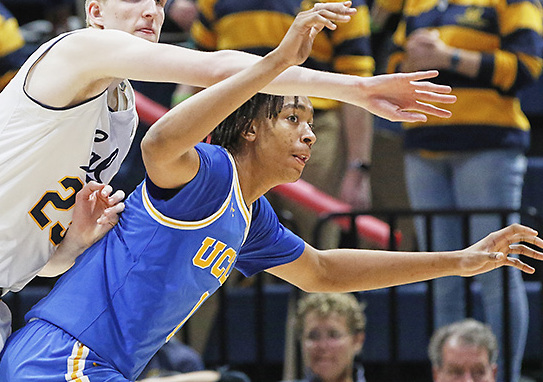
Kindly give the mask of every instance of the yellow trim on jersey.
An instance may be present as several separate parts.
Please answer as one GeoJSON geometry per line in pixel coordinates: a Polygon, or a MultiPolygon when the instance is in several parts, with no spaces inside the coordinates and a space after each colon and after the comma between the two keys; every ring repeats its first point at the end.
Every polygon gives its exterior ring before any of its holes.
{"type": "Polygon", "coordinates": [[[242,245],[248,234],[251,223],[252,217],[252,205],[248,208],[245,204],[237,172],[237,168],[233,157],[228,151],[228,157],[232,165],[233,169],[233,175],[235,198],[237,202],[238,208],[241,212],[246,224],[242,245]]]}
{"type": "Polygon", "coordinates": [[[85,367],[85,362],[87,357],[89,353],[89,349],[81,343],[77,341],[74,345],[72,349],[72,353],[67,361],[67,372],[65,375],[65,380],[75,382],[90,382],[89,378],[83,374],[85,367]]]}
{"type": "Polygon", "coordinates": [[[166,342],[169,342],[170,340],[175,334],[194,313],[198,308],[210,295],[210,293],[206,291],[200,298],[198,302],[196,304],[192,309],[190,313],[184,318],[166,338],[166,342]]]}
{"type": "Polygon", "coordinates": [[[149,198],[146,187],[146,183],[144,183],[142,187],[142,199],[144,207],[152,218],[159,223],[168,227],[177,229],[194,230],[200,229],[208,226],[220,218],[227,209],[230,204],[230,201],[232,196],[233,186],[231,189],[228,196],[218,211],[205,219],[197,221],[182,221],[168,217],[159,212],[152,204],[149,198]]]}

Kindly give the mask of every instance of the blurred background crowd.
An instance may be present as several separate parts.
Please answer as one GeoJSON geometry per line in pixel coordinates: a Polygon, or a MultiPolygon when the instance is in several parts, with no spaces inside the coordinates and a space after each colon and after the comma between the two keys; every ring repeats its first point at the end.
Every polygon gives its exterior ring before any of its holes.
{"type": "MultiPolygon", "coordinates": [[[[338,224],[285,193],[271,191],[267,196],[285,224],[308,242],[320,247],[349,246],[428,250],[455,250],[470,244],[503,225],[517,220],[541,230],[543,223],[543,23],[541,0],[352,0],[359,13],[349,23],[318,35],[306,67],[367,77],[390,72],[437,69],[441,72],[436,82],[451,85],[459,101],[451,107],[454,116],[446,121],[430,117],[426,123],[402,125],[383,120],[361,109],[330,100],[312,99],[315,110],[315,131],[318,139],[302,180],[362,216],[372,215],[393,234],[381,241],[338,224]]],[[[521,276],[519,271],[509,270],[467,281],[459,278],[442,279],[430,283],[340,297],[318,296],[312,300],[278,281],[261,276],[254,279],[232,277],[224,291],[205,304],[179,336],[160,352],[143,374],[147,379],[220,367],[217,381],[271,381],[303,379],[309,381],[429,381],[462,380],[510,382],[543,380],[543,324],[541,276],[521,276]],[[471,349],[447,349],[448,337],[428,354],[427,348],[434,330],[463,320],[472,316],[489,325],[469,330],[484,334],[483,339],[467,333],[460,342],[471,349]],[[445,356],[470,358],[446,365],[445,356]],[[497,337],[492,345],[485,330],[497,337]],[[474,364],[479,354],[485,362],[474,364]]],[[[278,44],[298,11],[312,7],[316,0],[169,0],[165,8],[166,18],[160,42],[205,50],[234,49],[264,55],[278,44]]],[[[84,27],[84,0],[0,0],[0,89],[8,83],[19,67],[40,44],[61,33],[84,27]]],[[[133,82],[134,88],[155,103],[154,111],[170,108],[199,90],[182,85],[133,82]]],[[[142,118],[132,150],[112,184],[128,194],[144,177],[138,144],[151,123],[142,118]]],[[[37,278],[35,296],[29,287],[11,299],[22,313],[48,284],[37,278]]],[[[304,199],[317,203],[318,193],[305,192],[304,199]]]]}

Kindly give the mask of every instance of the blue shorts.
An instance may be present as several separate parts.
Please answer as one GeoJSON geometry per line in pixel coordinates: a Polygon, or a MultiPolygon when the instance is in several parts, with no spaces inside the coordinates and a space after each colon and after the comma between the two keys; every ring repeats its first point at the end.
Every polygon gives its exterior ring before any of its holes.
{"type": "Polygon", "coordinates": [[[9,338],[0,360],[0,381],[21,382],[59,382],[63,381],[86,382],[94,382],[105,381],[112,382],[129,381],[117,370],[113,366],[63,330],[43,320],[33,320],[9,338]]]}

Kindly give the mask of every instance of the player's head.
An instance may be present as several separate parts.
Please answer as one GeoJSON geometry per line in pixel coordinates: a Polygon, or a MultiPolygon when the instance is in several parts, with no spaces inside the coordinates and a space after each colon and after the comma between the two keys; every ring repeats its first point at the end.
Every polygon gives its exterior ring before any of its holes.
{"type": "Polygon", "coordinates": [[[497,340],[489,326],[473,319],[467,319],[439,328],[431,338],[428,351],[432,365],[434,382],[454,382],[461,381],[484,382],[492,382],[496,381],[498,348],[497,340]]]}
{"type": "Polygon", "coordinates": [[[112,29],[121,30],[153,42],[157,42],[159,38],[161,29],[164,22],[164,6],[167,0],[137,0],[133,1],[113,0],[85,0],[86,19],[87,25],[99,29],[112,29]]]}
{"type": "Polygon", "coordinates": [[[297,314],[297,326],[300,338],[305,366],[311,374],[317,376],[319,380],[326,381],[349,379],[353,372],[355,356],[361,351],[364,340],[366,319],[364,313],[364,304],[359,303],[354,294],[344,293],[317,293],[308,295],[299,302],[297,314]]]}
{"type": "Polygon", "coordinates": [[[310,156],[311,147],[317,138],[312,131],[313,113],[313,108],[308,98],[304,96],[278,96],[258,93],[225,119],[211,134],[211,143],[223,146],[235,155],[240,153],[249,154],[254,161],[259,161],[259,166],[266,166],[268,175],[279,183],[290,182],[297,180],[310,156]]]}

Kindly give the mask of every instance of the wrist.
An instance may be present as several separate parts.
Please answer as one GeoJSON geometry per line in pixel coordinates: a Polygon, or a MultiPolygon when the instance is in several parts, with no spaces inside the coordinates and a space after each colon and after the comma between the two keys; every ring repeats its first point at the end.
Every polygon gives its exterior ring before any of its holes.
{"type": "Polygon", "coordinates": [[[450,56],[449,65],[448,69],[451,71],[457,71],[460,63],[460,50],[458,49],[453,49],[450,56]]]}
{"type": "Polygon", "coordinates": [[[349,162],[348,167],[349,170],[354,170],[358,171],[362,173],[369,173],[371,169],[371,164],[367,162],[363,161],[359,159],[356,159],[349,162]]]}

